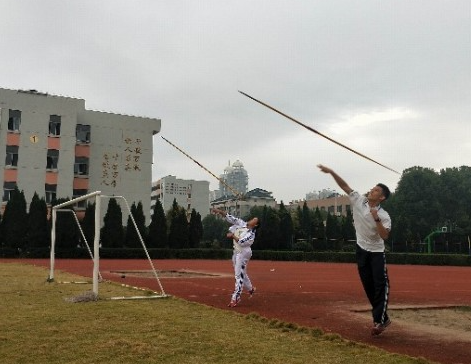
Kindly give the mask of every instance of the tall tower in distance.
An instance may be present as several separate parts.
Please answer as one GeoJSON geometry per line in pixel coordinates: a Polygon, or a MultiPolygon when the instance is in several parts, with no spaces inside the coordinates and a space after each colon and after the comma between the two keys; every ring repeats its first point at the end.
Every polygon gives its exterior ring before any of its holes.
{"type": "MultiPolygon", "coordinates": [[[[228,166],[224,169],[224,173],[220,177],[224,182],[235,190],[242,194],[248,193],[248,174],[244,167],[242,162],[238,159],[231,165],[229,160],[228,166]]],[[[219,186],[222,196],[230,196],[235,194],[222,183],[220,181],[219,186]]]]}

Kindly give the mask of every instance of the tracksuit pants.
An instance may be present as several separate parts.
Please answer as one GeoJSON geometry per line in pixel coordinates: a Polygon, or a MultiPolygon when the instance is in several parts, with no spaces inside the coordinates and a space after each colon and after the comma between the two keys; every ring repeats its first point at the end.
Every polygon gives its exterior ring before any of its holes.
{"type": "Polygon", "coordinates": [[[237,251],[235,249],[232,258],[235,276],[235,287],[234,291],[232,295],[232,301],[236,301],[240,299],[244,286],[247,290],[251,290],[253,287],[249,277],[247,273],[247,266],[252,254],[252,250],[247,250],[237,251]]]}
{"type": "Polygon", "coordinates": [[[387,312],[390,288],[385,256],[385,252],[368,252],[357,245],[356,256],[359,275],[365,292],[372,307],[372,314],[374,323],[384,324],[389,318],[387,312]]]}

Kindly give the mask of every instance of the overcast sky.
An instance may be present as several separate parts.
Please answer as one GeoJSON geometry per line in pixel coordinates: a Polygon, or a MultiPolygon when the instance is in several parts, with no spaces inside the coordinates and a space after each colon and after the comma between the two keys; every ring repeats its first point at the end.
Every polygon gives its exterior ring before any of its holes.
{"type": "Polygon", "coordinates": [[[307,0],[303,1],[255,0],[224,1],[218,0],[151,0],[145,1],[99,0],[0,0],[0,88],[35,89],[42,92],[85,99],[87,109],[162,119],[161,134],[154,136],[153,180],[169,175],[179,178],[210,181],[210,189],[219,188],[217,180],[162,139],[160,135],[170,140],[218,176],[227,165],[239,158],[249,175],[249,189],[262,188],[272,192],[278,202],[304,198],[306,193],[327,188],[338,189],[332,178],[316,169],[319,163],[332,167],[355,189],[363,193],[378,182],[384,182],[394,191],[401,176],[362,158],[314,134],[240,94],[241,90],[340,142],[399,172],[414,166],[438,169],[471,164],[471,0],[383,0],[307,0]]]}

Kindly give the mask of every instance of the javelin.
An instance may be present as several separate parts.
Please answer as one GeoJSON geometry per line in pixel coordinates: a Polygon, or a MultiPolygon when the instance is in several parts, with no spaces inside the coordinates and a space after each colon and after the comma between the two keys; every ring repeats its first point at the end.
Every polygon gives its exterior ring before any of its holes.
{"type": "Polygon", "coordinates": [[[360,156],[381,166],[395,173],[400,174],[400,173],[391,168],[384,165],[372,159],[361,153],[356,151],[349,147],[327,136],[297,120],[267,104],[263,102],[258,100],[251,96],[241,91],[237,91],[247,97],[268,108],[285,117],[303,127],[340,146],[360,156]]]}
{"type": "Polygon", "coordinates": [[[234,189],[223,180],[217,176],[205,167],[200,163],[185,152],[167,139],[165,137],[161,136],[161,138],[165,140],[165,141],[183,154],[190,159],[200,167],[213,176],[230,190],[237,196],[241,199],[242,196],[239,192],[234,189]]]}

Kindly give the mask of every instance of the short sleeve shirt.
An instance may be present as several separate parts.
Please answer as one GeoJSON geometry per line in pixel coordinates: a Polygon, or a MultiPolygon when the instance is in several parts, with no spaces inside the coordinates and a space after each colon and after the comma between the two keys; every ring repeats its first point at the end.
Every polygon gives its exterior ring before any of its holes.
{"type": "MultiPolygon", "coordinates": [[[[368,204],[368,200],[366,196],[360,194],[356,191],[352,191],[349,195],[350,201],[352,205],[353,217],[357,240],[357,244],[364,250],[372,252],[384,252],[385,247],[384,245],[384,241],[380,236],[377,230],[376,223],[370,211],[370,207],[368,204]]],[[[391,219],[388,213],[380,206],[378,208],[378,216],[381,220],[381,224],[388,230],[391,230],[391,219]]]]}

